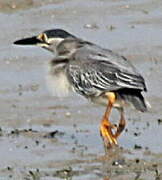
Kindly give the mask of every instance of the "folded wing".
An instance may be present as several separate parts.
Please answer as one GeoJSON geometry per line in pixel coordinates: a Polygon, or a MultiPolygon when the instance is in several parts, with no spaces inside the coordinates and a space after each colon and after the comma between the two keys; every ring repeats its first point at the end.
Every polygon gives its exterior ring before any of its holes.
{"type": "Polygon", "coordinates": [[[76,54],[73,56],[73,60],[72,61],[69,65],[67,71],[69,79],[72,83],[75,90],[76,91],[81,94],[87,96],[94,95],[98,96],[101,93],[109,91],[117,91],[117,90],[126,88],[131,89],[137,89],[142,91],[146,91],[146,88],[145,83],[143,78],[136,70],[131,63],[127,61],[124,57],[114,54],[113,55],[111,51],[105,51],[105,50],[100,53],[93,51],[87,51],[87,49],[85,53],[84,48],[81,52],[77,52],[77,53],[81,53],[80,55],[76,54]],[[115,55],[116,57],[113,56],[115,55]]]}

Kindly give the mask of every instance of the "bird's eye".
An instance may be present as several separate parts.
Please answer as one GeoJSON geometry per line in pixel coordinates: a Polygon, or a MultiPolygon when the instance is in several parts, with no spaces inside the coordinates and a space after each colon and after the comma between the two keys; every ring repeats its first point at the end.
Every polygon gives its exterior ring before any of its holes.
{"type": "Polygon", "coordinates": [[[43,42],[47,42],[48,39],[46,35],[47,34],[41,33],[42,34],[38,35],[37,39],[38,39],[43,42]]]}

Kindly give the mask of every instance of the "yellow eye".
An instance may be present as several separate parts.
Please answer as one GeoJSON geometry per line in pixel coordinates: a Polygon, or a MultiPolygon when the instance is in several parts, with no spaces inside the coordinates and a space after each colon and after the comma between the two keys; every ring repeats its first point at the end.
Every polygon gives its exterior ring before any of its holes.
{"type": "Polygon", "coordinates": [[[48,38],[47,38],[46,34],[42,33],[41,34],[37,36],[37,40],[38,39],[44,42],[47,42],[48,38]]]}

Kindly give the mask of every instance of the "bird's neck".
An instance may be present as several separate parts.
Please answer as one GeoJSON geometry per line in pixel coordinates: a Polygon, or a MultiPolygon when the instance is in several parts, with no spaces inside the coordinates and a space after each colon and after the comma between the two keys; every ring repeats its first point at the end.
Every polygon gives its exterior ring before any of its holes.
{"type": "Polygon", "coordinates": [[[69,56],[76,52],[76,50],[82,47],[81,40],[79,39],[73,38],[69,38],[67,39],[66,39],[59,44],[56,49],[57,55],[60,56],[69,56]]]}

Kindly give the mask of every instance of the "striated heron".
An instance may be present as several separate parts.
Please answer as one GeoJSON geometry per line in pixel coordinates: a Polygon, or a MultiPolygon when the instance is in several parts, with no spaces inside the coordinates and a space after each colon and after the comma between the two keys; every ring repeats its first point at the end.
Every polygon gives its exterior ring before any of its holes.
{"type": "Polygon", "coordinates": [[[147,91],[144,79],[132,64],[126,58],[115,53],[108,49],[103,48],[97,45],[87,41],[85,41],[61,29],[54,29],[45,31],[37,36],[32,37],[19,40],[14,42],[14,44],[19,45],[36,45],[44,48],[50,51],[55,54],[55,58],[50,61],[49,77],[54,80],[51,82],[56,84],[55,89],[58,94],[62,92],[66,94],[70,91],[73,91],[89,99],[93,102],[107,105],[106,106],[106,110],[101,121],[100,128],[100,133],[103,139],[105,148],[109,148],[118,144],[117,139],[124,129],[126,124],[124,116],[124,106],[130,104],[134,106],[134,108],[142,112],[147,111],[147,106],[143,96],[141,93],[143,91],[147,91]],[[113,107],[117,108],[120,113],[120,120],[118,125],[112,124],[109,119],[113,107]]]}

